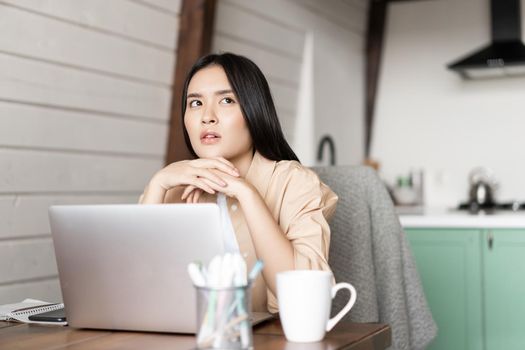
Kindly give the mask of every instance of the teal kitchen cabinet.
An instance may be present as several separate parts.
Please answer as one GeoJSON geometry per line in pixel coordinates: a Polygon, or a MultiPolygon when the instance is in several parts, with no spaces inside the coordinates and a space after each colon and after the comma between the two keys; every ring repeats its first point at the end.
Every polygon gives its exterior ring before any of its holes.
{"type": "Polygon", "coordinates": [[[471,349],[500,350],[525,349],[525,229],[500,229],[408,228],[406,232],[411,245],[429,304],[438,327],[438,336],[428,349],[471,349]]]}
{"type": "Polygon", "coordinates": [[[482,299],[481,258],[481,238],[479,230],[450,229],[406,229],[427,299],[438,328],[438,335],[429,348],[433,350],[440,349],[453,349],[478,350],[483,349],[482,299]]]}
{"type": "Polygon", "coordinates": [[[484,329],[486,350],[515,349],[525,349],[525,229],[495,229],[493,230],[485,230],[483,234],[484,246],[482,258],[482,263],[484,271],[484,281],[483,285],[485,325],[484,329]]]}

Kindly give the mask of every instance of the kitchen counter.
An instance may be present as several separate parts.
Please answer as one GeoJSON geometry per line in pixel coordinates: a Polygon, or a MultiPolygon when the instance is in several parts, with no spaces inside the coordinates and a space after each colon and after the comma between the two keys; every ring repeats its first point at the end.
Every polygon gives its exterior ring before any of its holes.
{"type": "Polygon", "coordinates": [[[525,210],[515,212],[502,210],[491,213],[480,212],[479,214],[471,214],[466,211],[461,211],[453,209],[441,208],[424,208],[420,207],[408,208],[395,208],[398,212],[401,224],[406,228],[506,228],[525,228],[525,210]]]}

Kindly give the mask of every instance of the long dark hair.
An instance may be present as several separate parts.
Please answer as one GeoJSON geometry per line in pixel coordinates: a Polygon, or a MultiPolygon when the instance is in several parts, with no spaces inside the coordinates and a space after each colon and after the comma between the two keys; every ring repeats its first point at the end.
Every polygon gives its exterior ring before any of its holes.
{"type": "Polygon", "coordinates": [[[182,97],[182,119],[185,142],[194,157],[197,157],[192,147],[188,133],[184,125],[184,117],[186,109],[188,88],[191,79],[199,70],[212,65],[218,65],[223,68],[233,91],[239,100],[240,107],[251,136],[255,150],[268,159],[276,161],[287,160],[300,161],[285,139],[277,115],[268,83],[263,74],[256,64],[246,57],[229,53],[211,54],[202,57],[193,65],[186,78],[184,85],[182,97]]]}

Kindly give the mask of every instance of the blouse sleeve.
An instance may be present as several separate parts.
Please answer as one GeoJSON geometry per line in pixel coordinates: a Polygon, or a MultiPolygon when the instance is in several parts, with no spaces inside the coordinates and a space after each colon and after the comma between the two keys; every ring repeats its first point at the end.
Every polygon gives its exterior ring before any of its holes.
{"type": "Polygon", "coordinates": [[[284,192],[279,221],[286,236],[293,245],[295,269],[330,270],[328,263],[328,256],[330,240],[330,230],[328,221],[334,213],[338,197],[329,187],[322,183],[317,175],[309,169],[299,166],[291,170],[287,185],[284,192]]]}
{"type": "MultiPolygon", "coordinates": [[[[282,200],[280,204],[279,219],[279,224],[286,236],[293,246],[295,269],[322,270],[331,271],[328,262],[328,258],[330,239],[330,230],[328,222],[335,210],[338,197],[329,187],[322,183],[314,172],[297,164],[288,174],[281,195],[282,200]]],[[[271,291],[267,288],[267,306],[269,311],[273,313],[278,312],[278,301],[271,291]]]]}

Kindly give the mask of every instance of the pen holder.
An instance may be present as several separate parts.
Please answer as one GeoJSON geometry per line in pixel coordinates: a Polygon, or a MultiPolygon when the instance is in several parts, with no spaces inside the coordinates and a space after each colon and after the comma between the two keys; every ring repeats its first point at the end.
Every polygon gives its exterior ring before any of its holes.
{"type": "Polygon", "coordinates": [[[197,349],[253,349],[252,330],[250,314],[251,298],[251,285],[246,286],[226,288],[196,287],[197,297],[197,349]]]}

